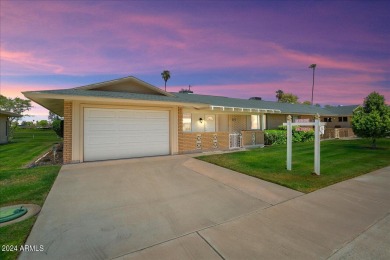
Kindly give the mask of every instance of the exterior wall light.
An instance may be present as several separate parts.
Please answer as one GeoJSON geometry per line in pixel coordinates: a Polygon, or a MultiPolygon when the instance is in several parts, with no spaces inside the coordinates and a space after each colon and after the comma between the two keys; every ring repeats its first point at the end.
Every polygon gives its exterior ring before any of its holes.
{"type": "Polygon", "coordinates": [[[201,118],[199,118],[200,123],[204,122],[203,121],[203,119],[201,118]]]}

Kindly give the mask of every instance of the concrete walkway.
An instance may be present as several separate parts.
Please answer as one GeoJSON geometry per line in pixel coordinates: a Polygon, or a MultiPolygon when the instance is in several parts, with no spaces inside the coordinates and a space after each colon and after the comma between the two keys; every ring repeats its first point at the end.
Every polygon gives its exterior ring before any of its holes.
{"type": "Polygon", "coordinates": [[[33,245],[44,245],[45,252],[24,252],[20,259],[328,259],[389,259],[390,227],[390,166],[363,176],[330,186],[309,194],[305,194],[194,159],[187,156],[162,157],[68,165],[63,167],[46,201],[26,244],[33,245]]]}
{"type": "MultiPolygon", "coordinates": [[[[165,243],[121,257],[120,259],[284,259],[390,259],[390,190],[390,166],[383,169],[328,187],[306,195],[296,197],[279,203],[274,198],[270,200],[277,204],[239,218],[165,243]],[[203,239],[204,243],[197,239],[201,245],[192,242],[197,236],[203,239]]],[[[207,175],[227,183],[243,175],[228,177],[218,175],[217,171],[209,171],[207,175]]],[[[188,165],[198,164],[203,162],[189,160],[188,165]]],[[[205,173],[204,168],[198,168],[200,172],[205,173]]],[[[254,191],[250,188],[248,194],[254,191]]]]}

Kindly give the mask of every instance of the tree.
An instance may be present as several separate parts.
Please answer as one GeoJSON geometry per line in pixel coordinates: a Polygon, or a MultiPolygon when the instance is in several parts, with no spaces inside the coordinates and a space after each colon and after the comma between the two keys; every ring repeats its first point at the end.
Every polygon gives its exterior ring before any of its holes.
{"type": "Polygon", "coordinates": [[[284,92],[283,91],[279,89],[279,90],[276,91],[276,97],[278,102],[280,102],[281,99],[284,94],[284,92]]]}
{"type": "Polygon", "coordinates": [[[384,96],[383,96],[376,92],[373,92],[366,97],[362,106],[360,106],[354,110],[352,120],[352,127],[355,134],[360,137],[366,138],[370,138],[372,141],[372,146],[375,150],[376,146],[376,139],[390,135],[390,108],[386,105],[384,96]]]}
{"type": "MultiPolygon", "coordinates": [[[[2,95],[0,95],[0,109],[3,110],[10,112],[16,113],[17,114],[21,114],[26,111],[30,110],[32,106],[31,107],[31,102],[30,100],[22,99],[18,97],[17,97],[13,99],[12,98],[8,98],[2,95]]],[[[17,118],[13,120],[16,120],[17,122],[17,118]]]]}
{"type": "Polygon", "coordinates": [[[61,117],[54,113],[50,111],[49,112],[48,120],[51,122],[55,121],[56,120],[61,120],[61,117]]]}
{"type": "Polygon", "coordinates": [[[301,104],[307,105],[311,105],[311,101],[305,101],[301,104]]]}
{"type": "Polygon", "coordinates": [[[170,75],[170,71],[166,70],[164,70],[161,74],[162,77],[165,83],[165,92],[166,90],[166,84],[168,80],[169,80],[171,76],[170,75]]]}
{"type": "Polygon", "coordinates": [[[44,128],[49,126],[49,124],[47,120],[39,120],[41,121],[37,121],[37,123],[36,123],[38,127],[44,128]]]}
{"type": "Polygon", "coordinates": [[[294,95],[291,93],[283,93],[282,97],[280,98],[279,102],[286,103],[298,103],[298,98],[299,100],[298,96],[294,95]]]}
{"type": "Polygon", "coordinates": [[[61,120],[57,119],[59,120],[54,120],[52,124],[53,128],[53,129],[59,137],[63,138],[64,126],[64,120],[61,120]]]}
{"type": "MultiPolygon", "coordinates": [[[[12,98],[8,98],[2,95],[0,95],[0,110],[3,110],[21,115],[22,113],[31,109],[31,101],[17,97],[13,99],[12,98]]],[[[10,127],[10,131],[8,136],[10,140],[14,137],[13,136],[14,129],[18,124],[20,117],[9,117],[9,124],[14,127],[10,127]]],[[[29,115],[25,115],[23,116],[27,116],[29,115]]]]}

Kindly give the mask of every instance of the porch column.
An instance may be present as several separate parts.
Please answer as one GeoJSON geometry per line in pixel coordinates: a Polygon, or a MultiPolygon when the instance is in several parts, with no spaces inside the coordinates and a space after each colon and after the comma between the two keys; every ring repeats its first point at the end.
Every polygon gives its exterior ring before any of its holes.
{"type": "Polygon", "coordinates": [[[264,114],[260,114],[261,130],[265,130],[266,128],[266,115],[264,114]]]}

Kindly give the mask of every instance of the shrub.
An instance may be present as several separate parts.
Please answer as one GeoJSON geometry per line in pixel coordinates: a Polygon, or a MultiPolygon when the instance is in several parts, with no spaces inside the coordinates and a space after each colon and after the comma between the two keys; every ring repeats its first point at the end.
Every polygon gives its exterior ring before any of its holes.
{"type": "Polygon", "coordinates": [[[264,141],[265,141],[265,145],[282,144],[288,143],[287,142],[287,132],[283,130],[265,130],[264,141]]]}
{"type": "Polygon", "coordinates": [[[293,129],[293,142],[305,142],[314,141],[315,136],[314,135],[314,130],[306,131],[294,131],[293,129]]]}
{"type": "MultiPolygon", "coordinates": [[[[286,144],[287,142],[287,131],[285,130],[265,130],[265,137],[264,135],[265,141],[265,145],[282,144],[286,144]]],[[[305,142],[314,141],[314,131],[296,131],[294,127],[292,133],[292,142],[305,142]]]]}
{"type": "Polygon", "coordinates": [[[62,120],[54,120],[52,124],[53,128],[53,129],[59,137],[63,138],[64,126],[64,121],[62,120]]]}

